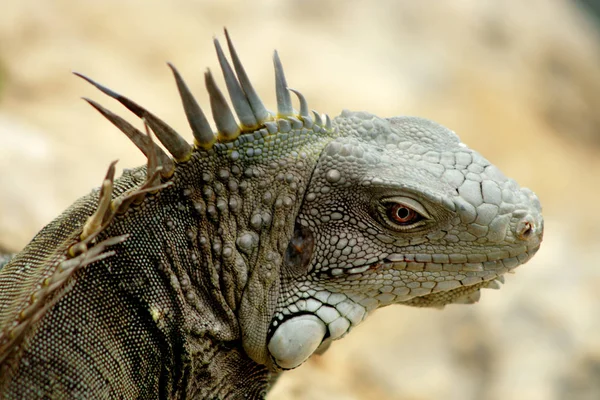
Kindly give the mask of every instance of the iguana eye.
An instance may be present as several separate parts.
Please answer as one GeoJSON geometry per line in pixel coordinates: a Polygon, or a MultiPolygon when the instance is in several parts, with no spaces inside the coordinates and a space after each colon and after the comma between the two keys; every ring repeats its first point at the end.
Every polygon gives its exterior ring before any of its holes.
{"type": "Polygon", "coordinates": [[[388,206],[388,216],[393,223],[398,225],[405,226],[413,224],[419,221],[423,218],[419,213],[408,207],[402,204],[397,203],[393,203],[388,206]]]}

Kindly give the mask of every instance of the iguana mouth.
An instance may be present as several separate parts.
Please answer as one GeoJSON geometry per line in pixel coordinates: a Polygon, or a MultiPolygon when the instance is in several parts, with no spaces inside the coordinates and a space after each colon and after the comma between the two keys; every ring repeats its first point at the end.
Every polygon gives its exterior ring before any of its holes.
{"type": "Polygon", "coordinates": [[[383,266],[392,268],[396,270],[421,271],[429,271],[433,272],[442,271],[451,271],[455,272],[462,271],[475,272],[488,271],[492,270],[495,271],[502,267],[509,271],[524,263],[534,255],[540,247],[540,242],[533,246],[528,246],[524,245],[517,247],[485,253],[466,254],[442,254],[438,255],[422,254],[392,254],[387,256],[383,261],[383,266]]]}
{"type": "Polygon", "coordinates": [[[436,256],[420,254],[392,254],[378,262],[345,269],[339,268],[343,272],[331,275],[342,276],[347,281],[360,280],[371,274],[392,274],[399,284],[390,285],[389,289],[373,297],[362,294],[349,297],[369,310],[388,304],[400,304],[426,307],[438,307],[451,303],[460,303],[469,304],[477,302],[480,296],[479,289],[483,288],[498,289],[504,281],[503,274],[512,272],[518,266],[526,262],[535,255],[541,245],[539,240],[528,246],[524,245],[503,251],[495,251],[485,254],[469,255],[455,254],[436,256]],[[406,285],[401,281],[409,281],[406,285]],[[482,259],[486,261],[474,262],[482,259]],[[433,262],[434,260],[447,262],[433,262]]]}
{"type": "Polygon", "coordinates": [[[445,292],[438,292],[427,295],[415,297],[400,304],[416,307],[421,307],[442,308],[448,304],[472,304],[478,302],[481,296],[481,288],[499,289],[504,282],[504,278],[501,275],[491,280],[468,286],[461,286],[445,292]]]}
{"type": "Polygon", "coordinates": [[[528,261],[538,250],[540,246],[539,241],[529,246],[520,246],[504,251],[499,251],[472,256],[454,254],[435,257],[428,255],[411,254],[406,255],[398,254],[389,255],[381,262],[353,268],[347,271],[346,280],[360,279],[364,274],[373,272],[381,274],[388,270],[400,281],[403,276],[408,274],[412,275],[409,280],[415,284],[392,286],[391,292],[381,293],[375,298],[362,298],[357,301],[368,309],[386,304],[401,304],[417,306],[438,307],[451,303],[463,303],[470,304],[478,301],[480,296],[479,289],[484,288],[499,289],[504,280],[503,274],[510,273],[518,266],[528,261]],[[486,261],[475,262],[476,259],[486,259],[486,261]],[[433,262],[434,259],[447,262],[433,262]],[[421,278],[418,283],[414,277],[421,278]]]}
{"type": "Polygon", "coordinates": [[[487,275],[466,277],[460,280],[444,281],[449,284],[442,284],[438,283],[428,294],[418,295],[406,301],[401,301],[400,304],[421,307],[442,307],[448,304],[471,304],[479,301],[481,294],[480,289],[500,289],[502,284],[505,282],[503,273],[514,273],[513,270],[518,266],[528,261],[539,249],[540,243],[515,257],[486,262],[484,271],[487,275]],[[512,263],[514,258],[518,260],[517,264],[512,263]],[[496,268],[489,268],[492,264],[496,268]],[[503,266],[503,269],[497,266],[503,266]]]}

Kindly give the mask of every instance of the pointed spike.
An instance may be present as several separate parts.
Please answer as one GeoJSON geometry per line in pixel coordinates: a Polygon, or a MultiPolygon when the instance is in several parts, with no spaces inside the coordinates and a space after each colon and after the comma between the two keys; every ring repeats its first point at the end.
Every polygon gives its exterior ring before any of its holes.
{"type": "Polygon", "coordinates": [[[116,171],[116,167],[115,167],[118,162],[118,160],[113,160],[109,165],[109,167],[105,176],[104,181],[108,181],[113,182],[114,180],[115,175],[116,171]]]}
{"type": "Polygon", "coordinates": [[[242,126],[252,129],[255,129],[259,126],[257,120],[246,97],[224,53],[217,38],[213,39],[219,62],[230,97],[233,106],[242,126]]]}
{"type": "Polygon", "coordinates": [[[192,146],[172,128],[163,121],[151,113],[147,111],[144,117],[148,124],[161,142],[176,160],[180,162],[184,162],[190,159],[192,152],[192,146]]]}
{"type": "Polygon", "coordinates": [[[237,76],[240,84],[249,102],[258,123],[261,123],[270,119],[270,114],[265,107],[263,103],[253,87],[236,51],[227,29],[224,29],[229,50],[237,76]]]}
{"type": "Polygon", "coordinates": [[[300,104],[300,116],[305,117],[310,117],[308,109],[308,105],[306,100],[302,93],[294,89],[290,88],[287,89],[295,93],[299,100],[300,104]]]}
{"type": "MultiPolygon", "coordinates": [[[[148,140],[144,134],[122,118],[103,107],[99,104],[92,100],[87,98],[82,98],[87,102],[127,136],[142,153],[148,158],[150,155],[148,144],[148,140]]],[[[162,176],[167,177],[171,176],[174,169],[173,161],[171,159],[158,145],[153,144],[154,152],[159,159],[160,163],[163,167],[162,176]]]]}
{"type": "Polygon", "coordinates": [[[136,147],[142,151],[147,158],[149,154],[146,154],[145,142],[143,133],[134,127],[125,120],[119,116],[113,113],[96,102],[88,98],[82,98],[120,130],[134,143],[136,147]]]}
{"type": "MultiPolygon", "coordinates": [[[[146,133],[147,148],[148,158],[147,178],[154,175],[158,176],[159,173],[164,178],[170,178],[173,174],[175,170],[175,166],[172,159],[154,142],[151,132],[150,127],[147,123],[145,117],[143,120],[146,133]]],[[[161,182],[154,177],[152,181],[161,182]]]]}
{"type": "Polygon", "coordinates": [[[312,111],[314,116],[315,124],[319,126],[322,126],[323,124],[320,114],[317,111],[313,110],[312,111]]]}
{"type": "Polygon", "coordinates": [[[481,296],[481,290],[476,290],[476,291],[458,298],[452,301],[452,303],[457,304],[472,304],[476,303],[480,300],[481,296]]]}
{"type": "Polygon", "coordinates": [[[303,122],[305,128],[310,129],[313,127],[314,123],[312,117],[308,116],[306,117],[301,117],[301,119],[303,122]]]}
{"type": "Polygon", "coordinates": [[[174,157],[178,161],[187,161],[191,155],[192,149],[190,145],[174,130],[163,121],[133,101],[109,89],[87,77],[81,74],[74,72],[75,75],[85,80],[97,88],[104,93],[118,101],[140,118],[146,118],[148,123],[155,133],[161,142],[174,157]]]}
{"type": "Polygon", "coordinates": [[[288,86],[285,77],[283,68],[279,57],[277,51],[274,51],[273,59],[275,72],[276,92],[277,102],[278,116],[282,117],[289,116],[293,115],[293,110],[290,93],[287,88],[288,86]]]}
{"type": "Polygon", "coordinates": [[[80,73],[73,71],[72,73],[77,76],[88,82],[107,95],[115,99],[117,99],[122,96],[117,93],[106,87],[96,82],[90,78],[80,73]]]}
{"type": "Polygon", "coordinates": [[[329,131],[331,131],[332,127],[332,122],[328,114],[325,114],[325,120],[326,118],[325,125],[326,129],[329,131]]]}
{"type": "Polygon", "coordinates": [[[146,111],[146,110],[133,101],[104,86],[96,82],[90,78],[82,74],[73,71],[73,74],[83,79],[92,85],[105,94],[114,99],[118,101],[137,116],[141,119],[146,111]]]}
{"type": "Polygon", "coordinates": [[[474,292],[469,296],[473,302],[473,303],[477,303],[481,297],[481,290],[477,290],[479,291],[474,292]]]}
{"type": "Polygon", "coordinates": [[[501,289],[501,283],[496,280],[490,280],[485,287],[488,288],[492,289],[497,290],[501,289]]]}
{"type": "Polygon", "coordinates": [[[192,131],[197,145],[202,148],[207,149],[211,148],[214,143],[216,138],[205,115],[179,73],[175,67],[171,63],[167,63],[173,73],[182,102],[187,119],[192,131]]]}
{"type": "Polygon", "coordinates": [[[98,204],[97,208],[93,214],[89,217],[83,227],[80,239],[83,240],[100,230],[102,223],[106,216],[110,211],[110,206],[112,198],[113,186],[115,171],[115,167],[117,160],[110,163],[108,170],[100,188],[98,204]]]}
{"type": "Polygon", "coordinates": [[[148,138],[149,144],[148,149],[146,179],[149,179],[149,177],[153,176],[159,167],[159,163],[158,158],[156,152],[153,151],[154,143],[150,129],[145,119],[143,119],[145,129],[146,133],[146,137],[148,138]]]}
{"type": "Polygon", "coordinates": [[[235,140],[240,135],[240,130],[238,125],[225,98],[215,82],[211,73],[208,69],[205,75],[205,83],[209,94],[212,112],[218,131],[219,140],[226,142],[235,140]]]}

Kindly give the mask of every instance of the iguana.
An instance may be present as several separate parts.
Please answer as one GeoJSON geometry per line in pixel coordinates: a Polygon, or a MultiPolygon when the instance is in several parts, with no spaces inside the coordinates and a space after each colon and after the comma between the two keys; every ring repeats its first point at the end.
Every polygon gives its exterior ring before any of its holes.
{"type": "Polygon", "coordinates": [[[111,163],[100,188],[78,200],[45,228],[0,271],[0,394],[5,398],[158,398],[261,399],[282,371],[294,368],[347,334],[377,308],[394,303],[428,308],[478,301],[481,288],[498,288],[504,274],[530,259],[541,245],[543,226],[540,203],[533,192],[519,187],[482,156],[465,146],[454,132],[430,120],[413,117],[380,118],[366,112],[343,111],[336,119],[310,111],[303,94],[288,87],[278,53],[274,53],[277,112],[268,111],[255,91],[226,31],[231,64],[216,38],[214,42],[233,111],[209,70],[204,74],[216,133],[174,65],[170,65],[194,139],[193,146],[146,108],[82,75],[78,75],[126,107],[144,122],[144,132],[92,100],[85,100],[122,131],[147,156],[147,165],[126,171],[115,181],[115,162],[111,163]],[[298,97],[299,111],[293,109],[291,93],[298,97]],[[154,143],[154,135],[170,154],[154,143]]]}

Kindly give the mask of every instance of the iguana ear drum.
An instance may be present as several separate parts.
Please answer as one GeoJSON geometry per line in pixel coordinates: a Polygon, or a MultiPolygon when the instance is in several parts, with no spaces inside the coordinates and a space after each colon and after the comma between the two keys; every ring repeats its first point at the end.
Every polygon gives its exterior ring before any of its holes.
{"type": "Polygon", "coordinates": [[[269,341],[268,348],[276,364],[283,369],[291,369],[300,365],[310,357],[321,344],[323,339],[326,335],[327,329],[324,323],[316,316],[307,314],[303,314],[292,318],[284,322],[277,329],[269,341]]]}
{"type": "Polygon", "coordinates": [[[289,276],[294,278],[299,276],[306,275],[309,271],[314,248],[314,238],[312,232],[306,227],[297,224],[295,227],[294,234],[287,247],[284,257],[284,266],[283,271],[289,276]]]}

